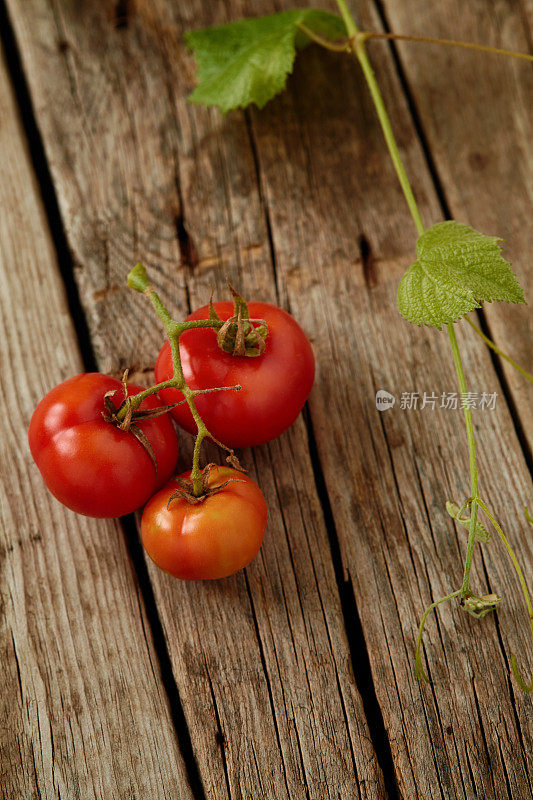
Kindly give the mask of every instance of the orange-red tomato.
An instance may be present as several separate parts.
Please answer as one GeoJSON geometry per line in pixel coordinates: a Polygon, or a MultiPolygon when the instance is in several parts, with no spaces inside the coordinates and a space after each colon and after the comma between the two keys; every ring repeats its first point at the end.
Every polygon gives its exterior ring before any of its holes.
{"type": "MultiPolygon", "coordinates": [[[[158,467],[157,473],[148,452],[132,433],[123,431],[103,419],[105,393],[115,390],[115,395],[111,399],[118,408],[123,398],[121,382],[112,377],[98,373],[85,373],[66,380],[51,390],[40,402],[34,412],[29,426],[29,442],[32,455],[48,488],[61,503],[78,513],[94,517],[117,517],[133,512],[145,503],[151,495],[169,479],[175,468],[178,455],[178,441],[172,422],[168,414],[136,422],[148,439],[155,454],[158,467]]],[[[154,395],[142,401],[141,409],[157,409],[162,405],[154,395]]],[[[135,394],[141,391],[141,387],[128,384],[128,394],[135,394]]]]}
{"type": "Polygon", "coordinates": [[[178,487],[177,480],[190,477],[190,471],[170,480],[167,485],[150,499],[143,512],[141,524],[141,537],[147,553],[157,566],[175,577],[186,580],[203,579],[216,579],[226,577],[245,567],[256,555],[261,546],[267,521],[267,507],[263,494],[255,482],[245,474],[228,467],[212,467],[208,481],[209,488],[220,485],[231,478],[229,483],[217,493],[208,496],[199,504],[192,504],[182,497],[168,501],[178,487]]]}

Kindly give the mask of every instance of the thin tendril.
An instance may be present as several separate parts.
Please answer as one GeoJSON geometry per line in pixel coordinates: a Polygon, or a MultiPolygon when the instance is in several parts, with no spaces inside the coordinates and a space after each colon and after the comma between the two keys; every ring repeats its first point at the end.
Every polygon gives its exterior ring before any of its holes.
{"type": "MultiPolygon", "coordinates": [[[[531,637],[533,643],[533,604],[527,586],[522,569],[502,529],[485,503],[480,499],[478,499],[479,506],[487,516],[500,537],[505,547],[512,562],[520,583],[525,601],[531,626],[531,637]]],[[[522,677],[517,665],[517,660],[514,652],[511,656],[511,668],[517,682],[525,692],[533,692],[533,674],[531,677],[529,683],[526,683],[522,677]]]]}
{"type": "Polygon", "coordinates": [[[510,57],[529,61],[533,63],[533,55],[521,52],[513,51],[480,44],[440,38],[379,32],[360,32],[360,36],[365,39],[398,40],[441,45],[455,47],[510,57]]]}
{"type": "Polygon", "coordinates": [[[418,680],[424,680],[429,683],[429,679],[423,668],[421,658],[421,649],[423,634],[427,617],[437,606],[462,594],[462,589],[459,589],[450,594],[447,595],[434,602],[425,610],[420,623],[415,654],[415,667],[418,680]]]}
{"type": "Polygon", "coordinates": [[[472,328],[480,338],[484,341],[486,345],[506,361],[531,383],[533,383],[533,376],[519,365],[510,357],[506,354],[488,337],[483,333],[479,327],[475,325],[469,317],[465,316],[464,319],[472,328]]]}
{"type": "Polygon", "coordinates": [[[304,24],[300,22],[297,26],[307,37],[317,44],[324,48],[334,52],[347,52],[350,48],[350,44],[348,39],[343,42],[336,42],[328,40],[317,34],[310,29],[304,24]]]}

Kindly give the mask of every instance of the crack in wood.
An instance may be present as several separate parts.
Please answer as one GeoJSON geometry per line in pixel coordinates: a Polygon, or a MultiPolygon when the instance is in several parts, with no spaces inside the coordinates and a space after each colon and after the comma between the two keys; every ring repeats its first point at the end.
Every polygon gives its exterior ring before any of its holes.
{"type": "Polygon", "coordinates": [[[60,212],[56,193],[39,128],[36,122],[33,105],[22,65],[18,46],[4,0],[0,0],[0,22],[1,40],[8,69],[16,97],[22,124],[27,141],[32,164],[42,198],[48,225],[55,247],[58,262],[65,288],[70,313],[75,325],[77,335],[85,366],[90,371],[96,371],[96,362],[87,320],[83,311],[78,288],[74,278],[74,264],[67,240],[60,212]]]}
{"type": "Polygon", "coordinates": [[[382,713],[375,693],[367,647],[356,603],[354,590],[350,581],[344,579],[341,553],[331,504],[322,469],[311,418],[308,412],[305,408],[303,413],[306,426],[309,451],[314,474],[316,491],[319,498],[329,539],[332,558],[351,657],[353,672],[363,703],[372,741],[384,779],[385,787],[389,800],[399,800],[400,796],[396,780],[393,760],[390,745],[385,728],[382,713]]]}
{"type": "MultiPolygon", "coordinates": [[[[206,794],[200,774],[178,688],[175,679],[163,629],[154,596],[134,516],[130,515],[121,519],[121,527],[137,580],[152,638],[154,650],[157,656],[161,678],[180,749],[183,755],[189,781],[195,800],[207,800],[206,794]]],[[[141,611],[142,626],[145,637],[144,616],[141,611]]],[[[150,664],[154,667],[150,658],[150,664]]]]}
{"type": "Polygon", "coordinates": [[[181,213],[175,215],[174,220],[179,247],[182,265],[192,271],[198,266],[199,262],[198,254],[193,240],[187,229],[183,215],[181,213]]]}
{"type": "Polygon", "coordinates": [[[378,285],[378,277],[377,266],[371,246],[370,242],[365,234],[361,233],[359,240],[363,274],[366,285],[369,290],[378,285]]]}
{"type": "Polygon", "coordinates": [[[119,0],[115,3],[114,10],[114,18],[113,23],[116,30],[124,30],[128,28],[135,11],[135,0],[119,0]]]}

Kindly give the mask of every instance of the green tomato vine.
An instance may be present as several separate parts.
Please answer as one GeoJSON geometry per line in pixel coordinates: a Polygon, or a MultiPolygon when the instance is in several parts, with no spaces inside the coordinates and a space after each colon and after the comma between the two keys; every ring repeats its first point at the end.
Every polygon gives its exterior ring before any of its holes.
{"type": "MultiPolygon", "coordinates": [[[[409,322],[439,328],[446,327],[460,390],[466,394],[467,384],[453,324],[463,317],[488,346],[514,367],[531,383],[533,378],[498,347],[465,314],[480,307],[483,301],[525,302],[522,291],[510,266],[500,255],[500,239],[487,236],[454,221],[443,222],[426,229],[403,164],[389,117],[364,44],[371,39],[398,39],[460,47],[532,61],[533,55],[457,41],[384,33],[360,31],[345,0],[336,0],[340,16],[315,9],[299,9],[187,33],[186,40],[196,57],[199,83],[189,98],[192,102],[219,106],[223,113],[254,103],[260,108],[284,88],[298,50],[314,42],[330,50],[349,54],[357,59],[368,87],[397,176],[418,234],[417,258],[403,277],[398,290],[399,311],[409,322]]],[[[417,678],[426,679],[421,654],[424,628],[428,615],[442,603],[457,598],[468,613],[479,618],[496,609],[502,599],[494,594],[479,596],[471,591],[470,576],[476,543],[487,542],[490,534],[478,520],[479,512],[484,514],[502,541],[517,574],[526,603],[533,642],[533,606],[522,569],[500,525],[479,491],[476,450],[471,410],[467,405],[464,409],[470,472],[470,494],[461,508],[449,501],[446,508],[457,523],[469,529],[462,585],[453,592],[433,602],[423,614],[417,640],[415,660],[417,678]]],[[[527,692],[533,691],[533,676],[527,681],[521,675],[515,654],[511,654],[511,669],[520,687],[527,692]]],[[[526,520],[533,521],[526,507],[526,520]]]]}
{"type": "Polygon", "coordinates": [[[173,377],[166,381],[156,384],[133,396],[126,397],[116,414],[117,423],[135,417],[142,402],[148,396],[168,388],[175,388],[181,392],[184,399],[179,402],[187,403],[197,428],[189,487],[181,493],[192,503],[214,491],[206,489],[210,471],[200,469],[200,454],[203,440],[209,438],[228,453],[226,460],[236,469],[242,470],[235,452],[213,436],[205,424],[196,406],[196,397],[206,393],[242,390],[240,385],[220,387],[199,390],[189,388],[183,372],[179,346],[180,336],[187,330],[202,328],[211,328],[217,331],[218,346],[225,351],[241,356],[254,357],[263,353],[268,329],[265,321],[249,319],[247,303],[229,286],[234,302],[234,315],[225,322],[217,316],[211,301],[208,320],[174,321],[163,303],[149,282],[145,267],[139,263],[129,273],[127,279],[128,286],[148,298],[165,329],[170,345],[173,364],[173,377]]]}

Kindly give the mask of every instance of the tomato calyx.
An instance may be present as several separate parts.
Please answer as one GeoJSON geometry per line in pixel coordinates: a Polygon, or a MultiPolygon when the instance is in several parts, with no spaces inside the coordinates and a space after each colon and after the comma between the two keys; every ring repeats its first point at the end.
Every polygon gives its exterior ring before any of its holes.
{"type": "MultiPolygon", "coordinates": [[[[228,280],[227,284],[233,298],[234,308],[234,314],[222,324],[217,333],[217,342],[220,349],[234,356],[243,357],[258,357],[266,351],[266,338],[268,334],[268,327],[266,321],[262,319],[250,319],[247,302],[235,291],[228,280]]],[[[222,322],[213,305],[212,294],[209,305],[209,319],[215,322],[222,322]]]]}
{"type": "Polygon", "coordinates": [[[123,399],[118,408],[111,398],[115,395],[117,390],[112,390],[104,394],[104,404],[106,411],[102,413],[102,418],[122,431],[132,433],[149,455],[157,475],[158,469],[157,458],[147,437],[135,421],[152,419],[168,412],[175,404],[163,406],[153,409],[142,410],[135,407],[134,396],[128,396],[127,385],[128,369],[126,369],[121,380],[123,399]]]}
{"type": "MultiPolygon", "coordinates": [[[[189,478],[180,478],[175,481],[179,488],[170,496],[166,506],[168,510],[172,501],[178,499],[185,499],[189,504],[196,505],[202,503],[209,497],[222,491],[228,484],[236,482],[242,483],[246,482],[235,478],[230,478],[220,484],[213,486],[209,485],[210,472],[213,468],[218,469],[217,465],[213,463],[208,463],[201,472],[201,481],[202,491],[198,496],[194,494],[194,488],[193,481],[189,478]]],[[[236,464],[232,460],[232,465],[241,472],[245,471],[235,458],[236,464]]]]}

